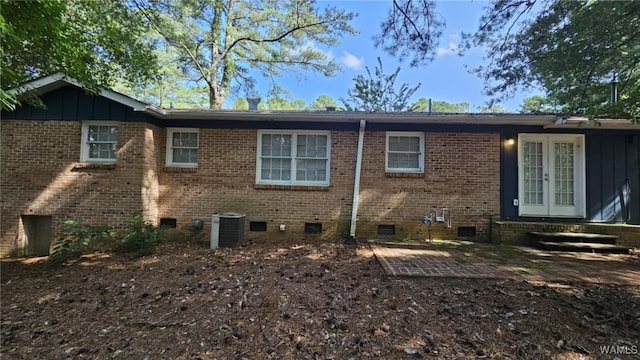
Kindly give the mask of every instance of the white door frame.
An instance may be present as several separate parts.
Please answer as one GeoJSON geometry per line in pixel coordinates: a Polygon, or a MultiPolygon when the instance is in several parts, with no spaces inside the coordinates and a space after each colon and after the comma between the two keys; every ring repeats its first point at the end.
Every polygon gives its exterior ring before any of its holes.
{"type": "Polygon", "coordinates": [[[559,217],[584,218],[586,214],[586,180],[585,157],[585,144],[584,135],[578,134],[518,134],[518,179],[519,215],[537,217],[559,217]],[[555,146],[559,143],[571,143],[573,151],[573,204],[569,205],[556,204],[556,182],[562,180],[557,178],[555,162],[555,146]],[[541,158],[542,164],[542,183],[537,185],[542,192],[542,204],[528,204],[525,192],[524,146],[525,142],[536,142],[541,144],[542,154],[537,160],[541,158]]]}

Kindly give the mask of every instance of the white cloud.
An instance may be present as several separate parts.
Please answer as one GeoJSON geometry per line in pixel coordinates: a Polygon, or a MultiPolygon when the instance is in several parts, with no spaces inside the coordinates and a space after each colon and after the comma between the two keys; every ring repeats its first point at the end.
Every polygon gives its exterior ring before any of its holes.
{"type": "Polygon", "coordinates": [[[364,58],[362,57],[359,58],[352,54],[346,51],[343,51],[343,55],[340,59],[345,66],[353,70],[361,70],[364,64],[364,58]]]}
{"type": "Polygon", "coordinates": [[[448,55],[456,55],[459,53],[460,49],[458,44],[459,40],[459,35],[454,33],[448,36],[449,40],[448,46],[446,47],[438,47],[436,50],[436,57],[440,57],[448,55]]]}
{"type": "MultiPolygon", "coordinates": [[[[324,54],[327,60],[331,60],[335,58],[331,50],[327,51],[323,51],[323,50],[317,47],[314,41],[309,40],[299,48],[306,50],[310,50],[322,53],[324,54]]],[[[299,54],[300,52],[301,51],[297,50],[293,52],[295,54],[299,54]]]]}

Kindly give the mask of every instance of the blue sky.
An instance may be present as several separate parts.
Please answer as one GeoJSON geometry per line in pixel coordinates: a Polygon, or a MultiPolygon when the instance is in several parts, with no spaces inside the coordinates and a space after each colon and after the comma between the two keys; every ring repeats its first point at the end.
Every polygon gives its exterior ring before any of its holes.
{"type": "MultiPolygon", "coordinates": [[[[488,1],[454,0],[436,2],[437,11],[443,16],[447,24],[438,49],[438,56],[432,63],[418,67],[410,67],[408,61],[402,62],[375,48],[372,38],[379,30],[380,20],[384,18],[391,6],[391,0],[364,1],[366,0],[334,1],[320,0],[319,5],[325,4],[332,5],[357,13],[356,19],[350,24],[361,32],[357,35],[344,37],[340,44],[330,49],[319,47],[328,56],[333,58],[341,64],[343,71],[330,79],[314,73],[305,74],[304,80],[289,75],[279,79],[280,85],[292,92],[292,99],[301,99],[309,104],[320,95],[325,94],[335,98],[346,97],[346,90],[353,85],[353,76],[366,73],[365,66],[373,70],[377,64],[377,57],[381,58],[385,73],[391,73],[400,65],[401,70],[396,83],[397,87],[404,83],[414,86],[421,82],[419,90],[413,96],[412,101],[422,97],[454,103],[467,101],[472,107],[471,111],[478,111],[478,107],[484,104],[487,99],[482,93],[483,82],[476,74],[470,74],[469,70],[483,63],[484,50],[480,48],[470,49],[462,57],[451,51],[458,46],[461,31],[471,32],[476,29],[481,15],[488,1]]],[[[524,98],[540,93],[533,92],[519,94],[511,100],[500,104],[504,108],[515,113],[524,98]]],[[[263,98],[266,98],[268,84],[265,78],[257,76],[257,88],[263,98]]]]}

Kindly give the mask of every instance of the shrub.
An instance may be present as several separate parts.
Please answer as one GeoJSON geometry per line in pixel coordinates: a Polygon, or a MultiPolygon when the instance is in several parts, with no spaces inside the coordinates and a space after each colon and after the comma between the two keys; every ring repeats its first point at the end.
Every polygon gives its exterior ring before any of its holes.
{"type": "Polygon", "coordinates": [[[152,254],[163,237],[163,229],[155,226],[144,221],[141,215],[134,216],[130,225],[117,235],[120,244],[118,250],[129,254],[131,257],[136,258],[152,254]]]}
{"type": "Polygon", "coordinates": [[[60,237],[56,240],[52,246],[50,256],[50,260],[56,262],[64,262],[73,257],[77,257],[91,249],[95,250],[98,249],[105,250],[109,248],[109,242],[116,236],[116,232],[112,227],[106,226],[93,226],[79,223],[73,220],[68,220],[63,223],[60,237]]]}

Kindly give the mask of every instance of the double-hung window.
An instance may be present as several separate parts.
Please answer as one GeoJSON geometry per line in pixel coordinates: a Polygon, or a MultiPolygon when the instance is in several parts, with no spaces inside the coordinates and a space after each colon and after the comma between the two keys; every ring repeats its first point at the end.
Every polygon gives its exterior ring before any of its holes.
{"type": "Polygon", "coordinates": [[[424,173],[424,133],[418,132],[386,132],[386,148],[385,171],[390,172],[415,173],[424,173]]]}
{"type": "Polygon", "coordinates": [[[188,128],[167,128],[166,162],[167,166],[174,167],[198,167],[199,134],[198,129],[188,128]]]}
{"type": "Polygon", "coordinates": [[[82,128],[81,162],[104,163],[115,163],[117,159],[118,141],[118,124],[111,122],[83,122],[82,128]]]}
{"type": "Polygon", "coordinates": [[[330,146],[330,133],[326,131],[294,131],[272,130],[262,130],[258,132],[257,157],[257,169],[256,182],[260,184],[329,186],[330,146]]]}

